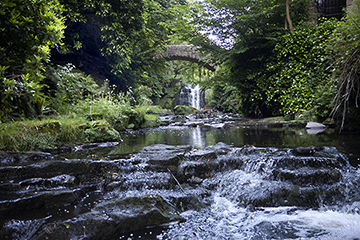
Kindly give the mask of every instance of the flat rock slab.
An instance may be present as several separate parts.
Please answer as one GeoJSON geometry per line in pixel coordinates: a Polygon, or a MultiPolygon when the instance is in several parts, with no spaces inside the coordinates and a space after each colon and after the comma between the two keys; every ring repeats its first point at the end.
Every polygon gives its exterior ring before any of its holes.
{"type": "Polygon", "coordinates": [[[14,152],[15,153],[9,152],[0,152],[0,166],[16,165],[20,165],[32,163],[49,160],[53,159],[53,157],[50,153],[40,152],[18,152],[20,153],[14,152]]]}
{"type": "Polygon", "coordinates": [[[166,166],[174,165],[176,166],[180,163],[178,162],[183,159],[185,153],[191,150],[192,148],[191,146],[185,145],[176,146],[172,146],[161,144],[158,144],[146,147],[145,147],[135,156],[138,157],[146,159],[147,163],[149,164],[161,166],[167,167],[166,166]]]}

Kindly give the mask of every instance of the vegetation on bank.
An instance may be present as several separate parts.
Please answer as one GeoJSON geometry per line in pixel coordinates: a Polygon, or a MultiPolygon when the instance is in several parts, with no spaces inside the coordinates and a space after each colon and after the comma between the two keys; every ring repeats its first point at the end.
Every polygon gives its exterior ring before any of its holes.
{"type": "Polygon", "coordinates": [[[121,141],[121,137],[120,132],[128,128],[154,127],[160,125],[159,115],[165,115],[170,113],[170,110],[163,109],[157,106],[151,105],[150,95],[143,87],[134,90],[135,93],[128,92],[124,93],[121,92],[117,93],[106,83],[101,87],[96,83],[92,77],[76,70],[72,64],[66,66],[51,68],[47,76],[48,83],[55,86],[56,91],[51,91],[43,94],[45,100],[42,106],[41,114],[36,118],[20,121],[9,122],[0,124],[0,151],[18,151],[41,150],[49,151],[58,150],[62,151],[72,147],[76,144],[94,142],[117,141],[121,141]]]}

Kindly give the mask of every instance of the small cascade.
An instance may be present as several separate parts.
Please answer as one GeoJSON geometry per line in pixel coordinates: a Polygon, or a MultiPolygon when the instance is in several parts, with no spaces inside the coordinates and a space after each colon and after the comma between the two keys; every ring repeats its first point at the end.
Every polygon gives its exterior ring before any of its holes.
{"type": "Polygon", "coordinates": [[[205,99],[204,92],[199,86],[199,85],[194,86],[190,84],[185,84],[181,89],[178,95],[176,100],[175,105],[182,105],[189,106],[193,107],[197,109],[201,109],[203,107],[205,99]]]}
{"type": "Polygon", "coordinates": [[[192,103],[192,105],[191,106],[198,109],[202,108],[200,106],[200,88],[197,84],[196,86],[193,86],[195,87],[191,89],[190,94],[191,99],[192,103]]]}

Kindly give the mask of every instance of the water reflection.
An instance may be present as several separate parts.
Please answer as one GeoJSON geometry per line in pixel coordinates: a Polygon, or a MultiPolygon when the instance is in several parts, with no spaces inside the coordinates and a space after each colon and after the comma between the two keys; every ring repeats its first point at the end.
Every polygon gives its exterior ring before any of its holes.
{"type": "Polygon", "coordinates": [[[194,128],[189,139],[190,146],[191,145],[195,147],[202,147],[206,146],[206,139],[203,135],[199,126],[195,127],[197,128],[194,128]]]}
{"type": "Polygon", "coordinates": [[[138,152],[144,147],[155,144],[182,145],[190,145],[196,148],[204,147],[214,145],[219,142],[223,142],[231,146],[237,147],[241,147],[245,145],[253,145],[259,147],[283,147],[287,148],[305,146],[313,146],[317,147],[328,146],[336,147],[338,150],[350,153],[349,160],[354,165],[358,165],[360,154],[360,136],[356,135],[351,135],[339,134],[334,130],[329,129],[319,134],[308,134],[305,129],[283,128],[243,128],[217,129],[209,127],[202,127],[170,126],[150,129],[132,130],[126,131],[121,133],[123,142],[116,146],[110,148],[91,150],[80,153],[73,154],[74,158],[86,157],[87,155],[94,154],[101,156],[108,156],[119,157],[119,155],[125,155],[138,152]]]}

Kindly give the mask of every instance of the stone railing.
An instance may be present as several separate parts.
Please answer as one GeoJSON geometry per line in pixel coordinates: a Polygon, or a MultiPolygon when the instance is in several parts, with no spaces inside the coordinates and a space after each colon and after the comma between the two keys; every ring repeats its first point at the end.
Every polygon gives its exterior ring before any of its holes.
{"type": "Polygon", "coordinates": [[[169,61],[172,60],[181,60],[194,62],[199,64],[203,66],[212,71],[215,71],[216,67],[209,63],[204,56],[200,55],[199,50],[198,52],[199,47],[192,45],[169,45],[166,50],[159,52],[158,51],[157,57],[162,57],[169,61]]]}

